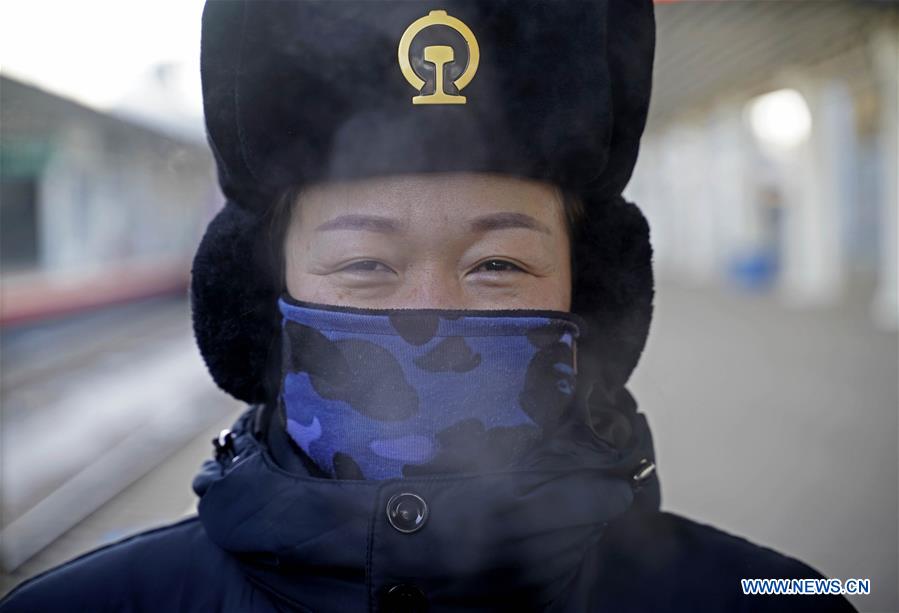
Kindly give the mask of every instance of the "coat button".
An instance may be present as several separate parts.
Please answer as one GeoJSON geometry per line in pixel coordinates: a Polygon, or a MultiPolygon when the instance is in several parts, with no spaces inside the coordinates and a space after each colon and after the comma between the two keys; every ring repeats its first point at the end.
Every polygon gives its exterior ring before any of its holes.
{"type": "Polygon", "coordinates": [[[424,593],[417,586],[409,584],[395,584],[384,588],[382,592],[381,605],[381,609],[386,613],[423,613],[427,611],[429,607],[427,599],[424,593]]]}
{"type": "Polygon", "coordinates": [[[412,493],[405,492],[393,495],[387,502],[386,511],[388,520],[391,526],[402,533],[412,533],[422,529],[428,517],[428,506],[420,496],[412,493]]]}

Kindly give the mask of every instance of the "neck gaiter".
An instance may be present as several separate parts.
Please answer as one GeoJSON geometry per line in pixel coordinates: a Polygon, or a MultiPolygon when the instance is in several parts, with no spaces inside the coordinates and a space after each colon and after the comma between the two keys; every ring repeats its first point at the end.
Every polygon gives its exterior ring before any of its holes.
{"type": "Polygon", "coordinates": [[[282,317],[282,373],[280,393],[290,437],[327,474],[336,478],[377,480],[437,473],[479,471],[507,467],[553,430],[574,397],[576,376],[576,340],[585,323],[574,313],[545,310],[360,309],[297,301],[285,293],[278,302],[282,317]]]}

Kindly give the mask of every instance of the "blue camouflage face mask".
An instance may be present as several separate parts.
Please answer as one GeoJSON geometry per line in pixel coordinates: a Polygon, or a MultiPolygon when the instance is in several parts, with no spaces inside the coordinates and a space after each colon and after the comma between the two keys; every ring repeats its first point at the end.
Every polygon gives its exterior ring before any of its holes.
{"type": "Polygon", "coordinates": [[[280,396],[290,437],[326,473],[335,478],[379,480],[437,473],[480,471],[508,467],[552,431],[574,398],[576,375],[576,340],[584,325],[582,318],[568,312],[539,310],[358,309],[297,301],[285,293],[279,300],[282,323],[282,372],[280,396]]]}

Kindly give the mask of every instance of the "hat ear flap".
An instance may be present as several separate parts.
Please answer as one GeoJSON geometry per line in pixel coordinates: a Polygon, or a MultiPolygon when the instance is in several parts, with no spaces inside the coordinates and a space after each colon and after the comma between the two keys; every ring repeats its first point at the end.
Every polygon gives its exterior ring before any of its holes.
{"type": "Polygon", "coordinates": [[[653,310],[654,284],[649,226],[640,209],[620,196],[609,199],[599,199],[588,195],[583,197],[587,215],[574,240],[574,258],[576,271],[571,310],[584,318],[588,324],[588,332],[579,342],[579,364],[597,376],[610,392],[626,384],[646,343],[653,310]]]}
{"type": "Polygon", "coordinates": [[[281,284],[279,263],[275,261],[270,234],[262,216],[248,211],[229,200],[208,226],[192,263],[190,293],[192,320],[196,341],[210,374],[218,386],[236,398],[251,403],[263,402],[270,397],[272,352],[277,350],[278,329],[280,320],[277,305],[281,284]]]}

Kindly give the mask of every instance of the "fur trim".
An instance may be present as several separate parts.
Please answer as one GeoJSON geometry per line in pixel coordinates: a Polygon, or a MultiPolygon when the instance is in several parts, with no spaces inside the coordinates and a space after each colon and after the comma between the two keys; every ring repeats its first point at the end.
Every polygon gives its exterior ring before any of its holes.
{"type": "Polygon", "coordinates": [[[587,320],[589,329],[579,346],[586,355],[585,368],[592,369],[608,392],[624,385],[635,367],[646,342],[653,311],[654,285],[651,247],[648,223],[638,207],[619,196],[611,201],[586,203],[589,213],[574,243],[577,278],[574,288],[571,310],[587,320]]]}
{"type": "Polygon", "coordinates": [[[262,226],[261,217],[229,201],[209,224],[193,261],[190,293],[192,320],[196,341],[208,369],[217,385],[236,398],[251,403],[263,401],[271,395],[273,351],[277,356],[278,323],[280,319],[277,306],[279,284],[272,265],[268,234],[262,226]]]}

